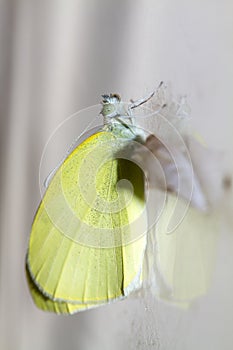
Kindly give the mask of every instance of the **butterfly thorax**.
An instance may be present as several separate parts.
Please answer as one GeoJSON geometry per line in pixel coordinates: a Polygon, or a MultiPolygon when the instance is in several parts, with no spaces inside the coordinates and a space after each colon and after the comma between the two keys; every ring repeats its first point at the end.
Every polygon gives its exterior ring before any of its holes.
{"type": "Polygon", "coordinates": [[[101,113],[104,118],[104,129],[113,132],[116,136],[129,139],[138,139],[141,143],[144,138],[142,134],[142,130],[139,130],[135,125],[133,116],[130,109],[129,104],[122,102],[120,96],[117,94],[112,94],[108,95],[102,95],[103,98],[102,103],[102,108],[101,113]]]}

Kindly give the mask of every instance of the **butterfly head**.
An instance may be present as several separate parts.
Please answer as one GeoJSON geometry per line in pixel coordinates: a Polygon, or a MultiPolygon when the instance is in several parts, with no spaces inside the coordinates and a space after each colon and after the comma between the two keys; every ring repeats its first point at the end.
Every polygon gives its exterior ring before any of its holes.
{"type": "Polygon", "coordinates": [[[119,116],[122,105],[121,99],[119,95],[117,94],[108,94],[110,95],[105,94],[103,95],[102,96],[102,107],[101,114],[105,117],[113,118],[117,116],[119,116]]]}

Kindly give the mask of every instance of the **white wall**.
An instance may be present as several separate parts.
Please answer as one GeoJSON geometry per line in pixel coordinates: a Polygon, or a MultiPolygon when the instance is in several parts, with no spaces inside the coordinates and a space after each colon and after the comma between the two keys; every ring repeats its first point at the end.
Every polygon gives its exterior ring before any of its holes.
{"type": "MultiPolygon", "coordinates": [[[[171,82],[175,92],[187,94],[192,110],[193,124],[211,147],[231,152],[233,148],[232,138],[233,44],[233,24],[232,17],[233,5],[230,0],[174,1],[161,0],[127,1],[88,1],[60,0],[54,1],[0,0],[0,114],[1,223],[0,324],[0,347],[7,350],[98,349],[209,349],[233,349],[233,300],[232,219],[227,213],[229,206],[223,206],[223,220],[216,267],[212,288],[207,296],[196,301],[194,306],[187,312],[153,300],[128,300],[71,317],[61,317],[44,313],[35,308],[30,298],[24,275],[24,259],[32,219],[40,199],[38,172],[41,155],[47,139],[59,123],[76,111],[99,102],[101,93],[118,92],[126,99],[139,97],[152,90],[162,80],[171,82]]],[[[61,140],[60,151],[65,150],[69,141],[61,140]]],[[[51,159],[48,169],[52,168],[55,160],[51,159]]],[[[229,155],[228,162],[232,161],[229,155]]]]}

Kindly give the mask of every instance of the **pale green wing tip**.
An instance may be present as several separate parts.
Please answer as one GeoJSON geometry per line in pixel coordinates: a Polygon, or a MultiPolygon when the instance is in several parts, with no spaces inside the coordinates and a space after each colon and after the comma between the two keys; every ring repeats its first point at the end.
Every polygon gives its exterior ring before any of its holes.
{"type": "Polygon", "coordinates": [[[42,293],[34,282],[31,276],[28,268],[27,263],[25,264],[26,276],[29,288],[32,298],[34,302],[38,308],[44,311],[53,312],[59,314],[68,314],[66,315],[72,314],[92,308],[94,308],[101,305],[98,304],[96,306],[95,304],[91,305],[87,304],[73,304],[61,301],[60,302],[51,300],[51,299],[46,296],[42,293]]]}
{"type": "MultiPolygon", "coordinates": [[[[132,291],[137,291],[139,287],[141,287],[141,273],[140,276],[140,286],[138,284],[137,289],[133,288],[132,290],[127,290],[128,293],[125,294],[125,296],[122,296],[113,300],[109,300],[105,302],[101,303],[85,304],[81,304],[69,303],[65,301],[56,301],[51,299],[42,292],[38,287],[31,276],[28,266],[26,261],[25,268],[27,282],[29,287],[30,293],[35,304],[41,310],[49,312],[53,312],[57,314],[70,315],[83,311],[96,308],[102,306],[118,301],[125,299],[128,295],[132,293],[132,291]]],[[[133,286],[128,286],[131,287],[133,286]]]]}

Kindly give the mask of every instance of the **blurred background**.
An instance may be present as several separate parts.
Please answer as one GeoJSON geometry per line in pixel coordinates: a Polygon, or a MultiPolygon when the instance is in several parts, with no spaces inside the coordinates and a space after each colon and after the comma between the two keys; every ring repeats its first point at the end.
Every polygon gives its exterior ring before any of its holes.
{"type": "MultiPolygon", "coordinates": [[[[117,92],[126,100],[143,96],[154,89],[161,80],[171,83],[174,92],[187,95],[192,111],[193,125],[212,149],[223,150],[226,155],[225,167],[231,174],[233,142],[232,134],[233,48],[233,4],[231,0],[197,0],[193,1],[177,0],[173,2],[166,0],[122,1],[40,0],[0,0],[0,209],[0,349],[9,350],[102,349],[204,349],[233,349],[233,325],[233,239],[231,211],[231,193],[227,192],[221,204],[222,222],[213,282],[208,295],[196,300],[190,310],[185,311],[168,304],[150,300],[150,308],[145,307],[145,302],[140,299],[127,300],[69,317],[43,313],[34,306],[27,287],[24,270],[24,260],[33,217],[40,200],[39,169],[42,153],[47,140],[59,124],[75,112],[98,103],[102,93],[117,92]]],[[[66,152],[67,144],[61,137],[61,148],[66,152]]],[[[52,157],[47,169],[53,169],[52,157]]]]}

